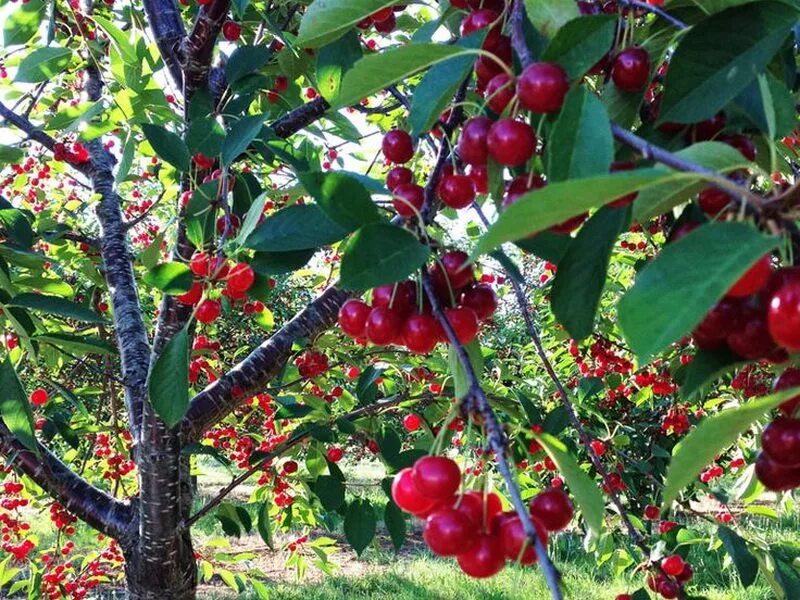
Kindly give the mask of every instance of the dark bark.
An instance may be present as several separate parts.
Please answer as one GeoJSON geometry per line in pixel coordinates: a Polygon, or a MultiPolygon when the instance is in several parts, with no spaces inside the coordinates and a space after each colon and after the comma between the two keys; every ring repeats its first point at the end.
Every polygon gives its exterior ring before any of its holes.
{"type": "Polygon", "coordinates": [[[330,106],[323,97],[319,96],[310,102],[304,104],[295,109],[273,122],[270,126],[278,137],[282,138],[286,138],[298,132],[310,124],[321,118],[330,106]]]}
{"type": "Polygon", "coordinates": [[[146,17],[160,52],[162,58],[174,82],[179,89],[183,89],[183,75],[180,57],[180,43],[187,34],[175,0],[143,0],[146,17]]]}
{"type": "Polygon", "coordinates": [[[190,98],[194,90],[207,87],[209,72],[217,39],[230,7],[230,0],[212,0],[212,2],[200,8],[191,33],[184,39],[181,45],[182,64],[184,77],[184,96],[190,98]]]}

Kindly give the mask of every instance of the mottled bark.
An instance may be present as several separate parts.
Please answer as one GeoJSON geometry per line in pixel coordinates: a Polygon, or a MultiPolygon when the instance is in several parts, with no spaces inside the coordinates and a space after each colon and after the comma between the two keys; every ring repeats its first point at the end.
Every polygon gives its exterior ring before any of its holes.
{"type": "Polygon", "coordinates": [[[321,118],[330,106],[324,98],[320,96],[309,102],[304,104],[296,108],[277,120],[270,124],[270,126],[278,137],[282,138],[286,138],[298,132],[310,124],[321,118]]]}
{"type": "Polygon", "coordinates": [[[179,89],[183,89],[183,75],[180,57],[180,44],[186,34],[184,24],[174,0],[143,0],[146,17],[162,58],[174,82],[179,89]]]}
{"type": "Polygon", "coordinates": [[[200,8],[191,32],[182,42],[181,47],[182,64],[184,76],[184,94],[188,99],[194,90],[207,87],[209,72],[217,39],[230,7],[230,0],[212,0],[210,3],[200,8]]]}

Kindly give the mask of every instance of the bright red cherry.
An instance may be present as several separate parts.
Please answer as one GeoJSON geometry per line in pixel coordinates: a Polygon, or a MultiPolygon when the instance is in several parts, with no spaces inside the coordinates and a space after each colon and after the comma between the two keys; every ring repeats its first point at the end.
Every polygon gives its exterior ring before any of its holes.
{"type": "Polygon", "coordinates": [[[569,88],[569,79],[564,69],[555,63],[540,62],[529,65],[522,73],[517,82],[517,95],[522,106],[536,113],[549,113],[558,112],[561,108],[569,88]]]}
{"type": "Polygon", "coordinates": [[[415,282],[411,281],[405,281],[397,283],[382,285],[372,289],[371,299],[373,307],[388,307],[390,306],[404,316],[408,314],[416,308],[417,296],[417,290],[415,282]]]}
{"type": "Polygon", "coordinates": [[[481,534],[477,538],[472,548],[468,551],[457,556],[457,562],[464,573],[475,578],[485,578],[493,576],[502,570],[505,565],[505,556],[502,543],[498,537],[493,535],[481,534]]]}
{"type": "Polygon", "coordinates": [[[398,507],[407,512],[414,514],[421,514],[430,511],[436,504],[436,500],[423,496],[416,487],[413,481],[412,472],[412,468],[405,468],[396,475],[393,481],[391,489],[393,500],[398,507]]]}
{"type": "MultiPolygon", "coordinates": [[[[779,391],[793,388],[800,387],[800,369],[791,367],[785,370],[775,381],[773,387],[773,391],[779,391]]],[[[782,403],[778,408],[784,416],[793,417],[796,410],[800,404],[800,395],[797,395],[782,403]]]]}
{"type": "Polygon", "coordinates": [[[433,553],[442,556],[453,556],[468,550],[476,541],[476,530],[474,525],[467,516],[451,507],[443,507],[436,510],[427,517],[423,531],[423,538],[433,553]]]}
{"type": "Polygon", "coordinates": [[[365,329],[365,333],[368,340],[374,344],[379,345],[386,345],[394,342],[400,333],[403,322],[403,318],[400,312],[394,308],[384,307],[373,307],[368,316],[365,329]]]}
{"type": "Polygon", "coordinates": [[[422,423],[422,419],[417,415],[413,413],[410,413],[403,418],[403,425],[406,430],[410,432],[417,431],[421,427],[422,423]]]}
{"type": "Polygon", "coordinates": [[[238,40],[241,34],[241,26],[239,23],[232,21],[226,21],[222,27],[222,33],[225,39],[230,42],[233,42],[238,40]]]}
{"type": "Polygon", "coordinates": [[[785,279],[778,289],[774,291],[769,302],[767,317],[769,332],[773,339],[781,346],[787,350],[793,352],[800,351],[800,278],[793,277],[785,279]]]}
{"type": "Polygon", "coordinates": [[[200,301],[203,294],[203,286],[199,281],[194,281],[189,291],[176,297],[177,300],[183,304],[188,305],[193,305],[200,301]]]}
{"type": "MultiPolygon", "coordinates": [[[[530,565],[535,563],[538,559],[535,549],[525,532],[522,521],[517,515],[505,521],[501,527],[499,536],[503,544],[503,547],[506,558],[516,562],[519,558],[519,563],[523,565],[530,565]]],[[[546,547],[548,540],[547,530],[543,524],[533,521],[536,527],[537,535],[542,544],[546,547]]]]}
{"type": "Polygon", "coordinates": [[[513,119],[507,118],[496,121],[490,129],[487,139],[488,153],[501,165],[514,167],[523,165],[532,157],[536,148],[537,140],[532,128],[527,124],[513,119]]]}
{"type": "Polygon", "coordinates": [[[496,310],[498,304],[496,295],[493,289],[487,284],[476,284],[465,289],[461,296],[460,301],[461,305],[472,309],[476,314],[479,320],[485,320],[490,318],[496,310]]]}
{"type": "Polygon", "coordinates": [[[392,203],[397,214],[404,218],[412,218],[421,210],[424,203],[424,189],[419,185],[412,183],[407,183],[397,186],[393,191],[393,198],[392,203]]]}
{"type": "Polygon", "coordinates": [[[440,501],[450,498],[457,492],[461,482],[461,471],[457,464],[450,458],[430,455],[420,458],[415,463],[412,469],[412,478],[416,487],[422,495],[440,501]]]}
{"type": "Polygon", "coordinates": [[[379,10],[369,16],[373,22],[377,23],[382,22],[390,18],[393,14],[393,8],[390,6],[379,10]]]}
{"type": "Polygon", "coordinates": [[[341,448],[337,447],[332,447],[327,450],[326,454],[327,458],[330,462],[335,463],[339,462],[344,456],[344,452],[341,448]]]}
{"type": "Polygon", "coordinates": [[[255,281],[255,274],[252,268],[247,263],[238,263],[228,270],[227,281],[227,287],[235,292],[242,293],[250,289],[255,281]]]}
{"type": "Polygon", "coordinates": [[[800,467],[800,420],[785,418],[781,417],[772,422],[764,429],[761,439],[762,448],[772,461],[783,467],[800,467]]]}
{"type": "Polygon", "coordinates": [[[470,206],[474,200],[476,195],[475,185],[472,179],[465,175],[453,174],[443,176],[438,187],[438,194],[443,203],[447,206],[456,209],[461,209],[470,206]]]}
{"type": "Polygon", "coordinates": [[[657,520],[660,515],[660,510],[657,506],[653,505],[647,505],[644,510],[644,515],[647,520],[657,520]]]}
{"type": "Polygon", "coordinates": [[[627,594],[623,593],[624,594],[618,594],[615,598],[615,600],[632,600],[631,594],[627,594]]]}
{"type": "Polygon", "coordinates": [[[462,128],[457,147],[459,157],[466,163],[472,165],[485,165],[489,156],[487,142],[489,132],[492,126],[492,121],[487,117],[478,116],[470,119],[466,122],[462,128]]]}
{"type": "Polygon", "coordinates": [[[470,308],[460,306],[458,307],[445,309],[445,315],[461,344],[469,344],[477,335],[479,328],[478,318],[475,312],[470,308]]]}
{"type": "Polygon", "coordinates": [[[565,528],[571,520],[573,515],[573,507],[569,498],[565,492],[559,489],[552,488],[536,495],[530,503],[531,514],[535,517],[551,532],[559,531],[565,528]]]}
{"type": "Polygon", "coordinates": [[[698,196],[698,202],[702,210],[709,216],[715,216],[731,205],[732,199],[727,193],[720,189],[712,186],[702,190],[698,196]]]}
{"type": "Polygon", "coordinates": [[[632,47],[622,51],[615,57],[612,68],[611,75],[613,82],[619,89],[629,92],[635,92],[640,90],[647,82],[650,74],[650,60],[648,52],[640,47],[632,47]]]}
{"type": "Polygon", "coordinates": [[[221,306],[219,301],[210,299],[207,299],[198,305],[196,312],[196,317],[199,322],[206,324],[208,324],[214,321],[219,317],[221,310],[221,306]]]}
{"type": "Polygon", "coordinates": [[[414,154],[413,142],[411,137],[405,130],[395,129],[388,132],[384,137],[382,143],[382,147],[383,153],[386,159],[394,163],[401,164],[408,162],[413,158],[414,154]]]}
{"type": "Polygon", "coordinates": [[[367,319],[372,309],[363,301],[356,299],[350,299],[343,304],[339,311],[338,318],[339,325],[344,333],[349,336],[354,338],[364,336],[367,319]]]}
{"type": "Polygon", "coordinates": [[[602,441],[598,440],[593,440],[589,443],[592,449],[598,456],[603,456],[606,452],[606,446],[602,441]]]}
{"type": "Polygon", "coordinates": [[[485,497],[481,491],[471,490],[464,493],[458,501],[456,509],[469,517],[475,527],[482,530],[486,529],[486,525],[491,524],[496,516],[502,512],[502,504],[498,495],[493,492],[486,493],[485,497]]]}
{"type": "Polygon", "coordinates": [[[499,115],[505,110],[514,97],[515,91],[515,79],[504,71],[492,77],[486,86],[485,95],[489,108],[499,115]]]}
{"type": "Polygon", "coordinates": [[[674,554],[664,558],[661,563],[661,568],[664,573],[670,576],[675,577],[682,573],[685,566],[685,562],[681,556],[676,554],[674,554]]]}
{"type": "Polygon", "coordinates": [[[750,296],[761,290],[767,283],[772,272],[772,261],[771,256],[767,254],[756,262],[727,292],[728,296],[739,298],[750,296]]]}
{"type": "Polygon", "coordinates": [[[387,173],[386,182],[386,186],[390,191],[394,191],[400,185],[413,183],[413,172],[406,167],[398,166],[392,169],[387,173]]]}
{"type": "Polygon", "coordinates": [[[408,317],[403,326],[401,335],[404,343],[409,350],[415,353],[422,354],[426,354],[432,351],[441,337],[441,329],[439,324],[433,316],[426,314],[413,314],[408,317]]]}
{"type": "Polygon", "coordinates": [[[206,253],[197,251],[191,257],[189,265],[191,271],[198,277],[208,277],[210,273],[210,269],[211,257],[206,253]]]}
{"type": "Polygon", "coordinates": [[[38,406],[42,406],[48,402],[49,398],[49,394],[45,389],[41,388],[36,388],[30,395],[30,401],[32,405],[38,406]]]}

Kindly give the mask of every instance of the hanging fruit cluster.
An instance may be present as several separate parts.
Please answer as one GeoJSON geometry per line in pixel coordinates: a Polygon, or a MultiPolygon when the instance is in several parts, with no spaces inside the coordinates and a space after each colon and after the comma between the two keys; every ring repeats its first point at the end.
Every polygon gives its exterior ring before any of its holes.
{"type": "MultiPolygon", "coordinates": [[[[250,289],[255,281],[255,271],[246,263],[237,263],[232,266],[228,265],[227,260],[222,256],[215,257],[205,252],[197,251],[191,258],[189,266],[193,274],[200,279],[194,281],[189,291],[177,297],[178,301],[184,304],[196,306],[195,316],[198,321],[205,324],[214,322],[220,315],[222,307],[220,300],[206,297],[209,286],[216,282],[224,282],[225,286],[220,293],[225,296],[233,303],[246,300],[250,289]]],[[[264,307],[260,301],[256,301],[249,305],[245,305],[246,312],[261,312],[264,307]]]]}

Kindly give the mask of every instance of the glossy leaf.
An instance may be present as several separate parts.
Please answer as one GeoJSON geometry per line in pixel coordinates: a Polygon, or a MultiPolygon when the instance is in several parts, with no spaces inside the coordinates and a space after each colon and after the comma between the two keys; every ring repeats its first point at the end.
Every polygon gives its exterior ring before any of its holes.
{"type": "Polygon", "coordinates": [[[250,144],[254,141],[261,131],[265,119],[264,115],[250,115],[243,117],[232,126],[228,132],[222,145],[222,164],[229,165],[241,154],[246,151],[250,144]]]}
{"type": "Polygon", "coordinates": [[[532,25],[541,33],[550,39],[569,21],[576,18],[580,15],[577,4],[571,0],[550,0],[546,1],[536,0],[524,0],[525,7],[528,18],[532,25]]]}
{"type": "Polygon", "coordinates": [[[19,45],[27,43],[36,33],[45,14],[45,8],[48,4],[41,0],[30,0],[29,2],[19,3],[15,9],[9,14],[5,16],[3,26],[3,46],[6,50],[11,46],[19,45]]]}
{"type": "Polygon", "coordinates": [[[26,448],[38,453],[35,438],[33,416],[27,395],[19,379],[9,354],[0,365],[0,391],[0,417],[7,428],[26,448]]]}
{"type": "Polygon", "coordinates": [[[382,8],[396,4],[397,0],[314,0],[305,12],[298,31],[297,45],[306,48],[318,48],[339,38],[354,26],[358,22],[382,8]]]}
{"type": "Polygon", "coordinates": [[[72,59],[73,53],[69,48],[57,47],[53,46],[35,49],[25,57],[19,65],[15,78],[16,82],[35,83],[46,81],[63,71],[72,59]]]}
{"type": "Polygon", "coordinates": [[[188,149],[182,139],[177,135],[158,125],[150,124],[142,124],[142,131],[150,144],[157,155],[180,171],[188,171],[190,167],[190,157],[188,149]]]}
{"type": "Polygon", "coordinates": [[[167,343],[152,367],[148,382],[149,397],[154,410],[167,426],[173,427],[182,419],[188,407],[189,399],[188,367],[189,363],[189,338],[186,328],[182,328],[167,343]]]}
{"type": "Polygon", "coordinates": [[[404,544],[406,536],[406,522],[404,512],[392,501],[388,501],[384,509],[384,523],[388,531],[395,550],[399,550],[404,544]]]}
{"type": "Polygon", "coordinates": [[[330,475],[319,475],[314,485],[314,490],[324,509],[331,511],[338,509],[344,501],[345,495],[345,486],[340,480],[330,475]]]}
{"type": "Polygon", "coordinates": [[[272,550],[274,550],[274,545],[269,512],[269,502],[264,501],[259,508],[257,518],[257,530],[264,543],[272,550]]]}
{"type": "Polygon", "coordinates": [[[613,43],[617,20],[616,15],[596,15],[594,16],[582,16],[571,20],[559,29],[541,57],[542,61],[556,63],[564,69],[572,81],[581,77],[608,53],[613,43]]]}
{"type": "Polygon", "coordinates": [[[717,530],[717,534],[722,541],[738,572],[743,587],[746,588],[753,584],[758,574],[758,562],[748,549],[746,541],[730,528],[723,526],[719,526],[717,530]]]}
{"type": "MultiPolygon", "coordinates": [[[[466,372],[453,346],[449,344],[448,349],[448,368],[453,379],[455,399],[461,399],[466,396],[470,387],[470,383],[467,377],[466,372]]],[[[484,368],[484,362],[479,341],[476,338],[464,347],[469,357],[472,368],[476,375],[480,378],[484,368]]]]}
{"type": "Polygon", "coordinates": [[[347,509],[344,522],[344,531],[346,539],[356,552],[360,556],[363,551],[370,543],[374,537],[376,529],[376,520],[373,508],[370,502],[364,499],[356,498],[350,504],[347,509]]]}
{"type": "Polygon", "coordinates": [[[270,60],[272,53],[265,44],[257,46],[241,46],[237,47],[228,59],[225,65],[225,73],[228,83],[232,84],[246,76],[258,70],[265,65],[270,60]]]}
{"type": "Polygon", "coordinates": [[[337,224],[329,218],[319,206],[313,205],[292,205],[273,214],[260,223],[247,239],[245,245],[250,248],[260,251],[273,252],[283,252],[314,249],[337,242],[346,236],[348,231],[337,224]]]}
{"type": "Polygon", "coordinates": [[[341,38],[324,46],[317,51],[316,66],[317,90],[330,103],[335,101],[339,93],[343,76],[363,55],[362,49],[358,34],[351,30],[341,38]]]}
{"type": "Polygon", "coordinates": [[[314,198],[316,202],[329,218],[348,231],[353,231],[364,225],[382,220],[377,208],[366,188],[356,178],[340,172],[314,173],[301,174],[300,178],[306,189],[314,198]]]}
{"type": "Polygon", "coordinates": [[[159,289],[165,293],[175,295],[184,293],[190,290],[194,280],[191,272],[189,268],[186,264],[177,262],[170,262],[157,265],[146,273],[143,278],[145,282],[159,289]]]}
{"type": "Polygon", "coordinates": [[[42,294],[28,293],[24,293],[14,296],[8,306],[13,306],[20,307],[90,323],[103,323],[105,320],[101,315],[86,307],[61,297],[42,294]]]}
{"type": "Polygon", "coordinates": [[[284,252],[256,252],[250,265],[257,273],[265,276],[292,272],[304,266],[311,258],[315,254],[315,249],[300,250],[284,252]]]}

